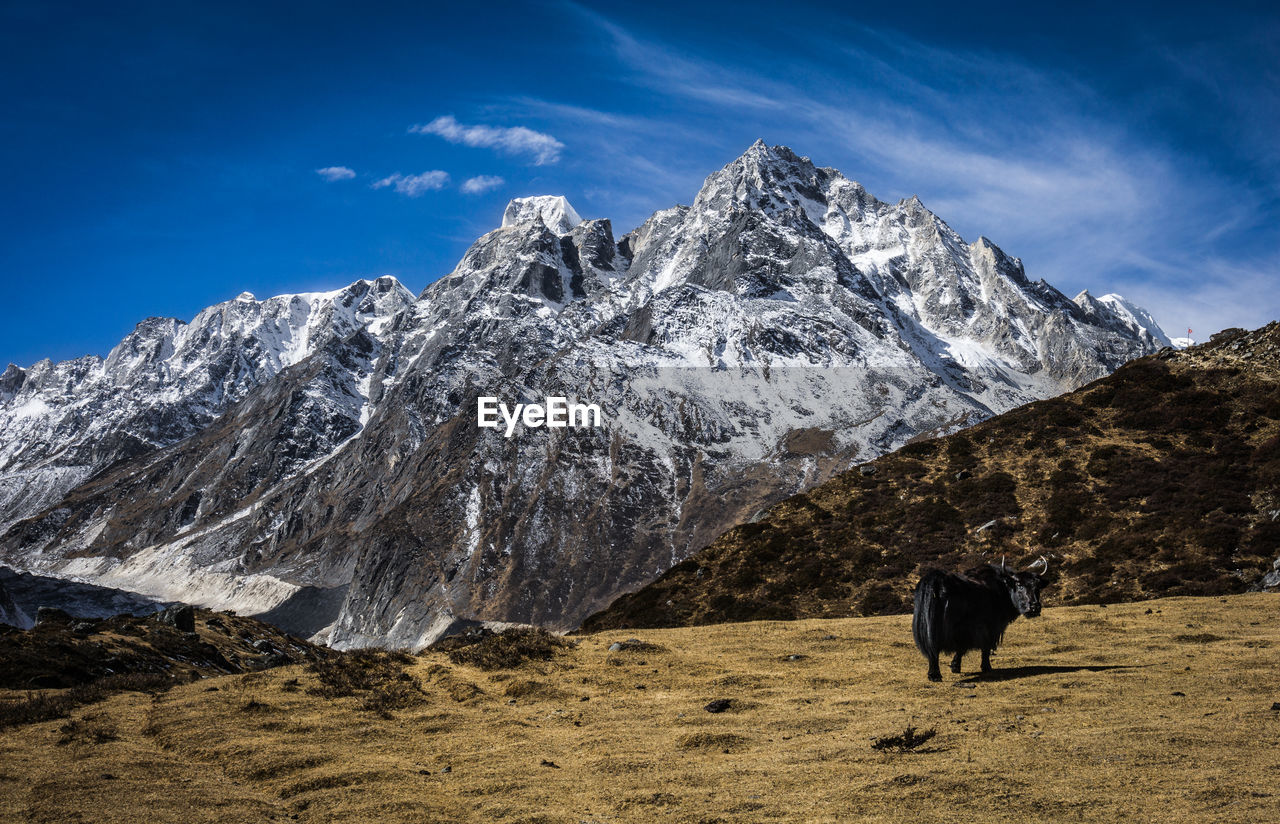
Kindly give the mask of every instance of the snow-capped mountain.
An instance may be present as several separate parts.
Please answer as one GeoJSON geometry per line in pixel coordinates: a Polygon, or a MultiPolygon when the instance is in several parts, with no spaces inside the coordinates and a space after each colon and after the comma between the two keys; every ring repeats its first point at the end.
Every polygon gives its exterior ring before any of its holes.
{"type": "Polygon", "coordinates": [[[372,281],[362,280],[337,291],[278,296],[259,302],[246,291],[233,300],[204,309],[188,324],[172,318],[150,318],[140,323],[103,359],[94,355],[56,364],[46,359],[25,370],[11,364],[0,378],[0,528],[58,502],[66,492],[110,464],[177,442],[204,428],[234,403],[284,369],[306,359],[327,344],[348,339],[362,331],[376,339],[388,320],[415,299],[395,278],[385,277],[372,281]]]}
{"type": "Polygon", "coordinates": [[[1150,341],[1155,345],[1183,349],[1195,344],[1191,338],[1169,338],[1149,312],[1117,294],[1106,294],[1099,298],[1094,297],[1085,289],[1074,300],[1092,321],[1150,341]]]}
{"type": "Polygon", "coordinates": [[[460,617],[571,627],[622,592],[637,587],[775,501],[921,435],[951,431],[1018,405],[1076,387],[1168,342],[1148,315],[1121,303],[1066,298],[985,238],[968,244],[915,198],[885,204],[836,171],[760,142],[708,179],[692,204],[660,211],[618,240],[608,220],[583,220],[562,197],[523,198],[510,203],[499,227],[475,241],[453,272],[344,341],[335,338],[241,393],[217,420],[185,438],[102,471],[49,510],[15,525],[0,540],[0,556],[13,565],[177,600],[254,612],[286,608],[334,621],[323,635],[336,646],[422,646],[460,617]],[[477,398],[527,403],[563,396],[602,407],[604,426],[578,429],[526,428],[512,435],[477,426],[477,398]]]}

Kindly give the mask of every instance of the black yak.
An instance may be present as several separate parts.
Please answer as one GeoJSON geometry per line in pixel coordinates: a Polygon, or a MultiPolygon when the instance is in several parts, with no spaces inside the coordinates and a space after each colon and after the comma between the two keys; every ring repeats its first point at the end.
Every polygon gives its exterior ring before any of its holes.
{"type": "Polygon", "coordinates": [[[1013,571],[1002,563],[981,565],[958,576],[931,569],[925,573],[916,587],[912,628],[916,645],[929,662],[928,679],[940,682],[939,655],[944,652],[954,653],[950,671],[960,673],[962,656],[969,650],[981,650],[981,672],[991,672],[990,654],[999,644],[1008,625],[1020,615],[1035,617],[1041,613],[1040,594],[1048,568],[1047,559],[1042,558],[1025,571],[1013,571]]]}

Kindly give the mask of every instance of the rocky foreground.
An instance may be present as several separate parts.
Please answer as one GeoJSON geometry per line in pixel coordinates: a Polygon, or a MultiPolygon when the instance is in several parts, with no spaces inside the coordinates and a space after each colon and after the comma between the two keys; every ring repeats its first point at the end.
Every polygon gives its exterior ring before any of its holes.
{"type": "Polygon", "coordinates": [[[23,726],[0,733],[0,820],[127,822],[179,821],[524,822],[693,822],[1174,821],[1257,822],[1273,816],[1280,751],[1275,742],[1280,718],[1280,619],[1274,595],[1258,593],[1226,597],[1172,598],[1127,605],[1060,607],[1011,627],[991,678],[968,672],[933,686],[910,640],[908,616],[745,624],[598,634],[569,640],[537,633],[407,655],[376,652],[350,653],[335,661],[206,679],[152,695],[128,692],[79,709],[68,718],[23,726]]]}

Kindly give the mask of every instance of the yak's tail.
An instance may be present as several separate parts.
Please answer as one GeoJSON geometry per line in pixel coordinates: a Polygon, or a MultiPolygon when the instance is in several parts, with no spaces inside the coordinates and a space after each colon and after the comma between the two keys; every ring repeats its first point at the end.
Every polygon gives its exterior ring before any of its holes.
{"type": "Polygon", "coordinates": [[[925,657],[931,659],[939,654],[942,639],[940,636],[943,625],[943,612],[945,604],[943,574],[931,570],[922,577],[915,590],[912,629],[916,646],[925,657]]]}

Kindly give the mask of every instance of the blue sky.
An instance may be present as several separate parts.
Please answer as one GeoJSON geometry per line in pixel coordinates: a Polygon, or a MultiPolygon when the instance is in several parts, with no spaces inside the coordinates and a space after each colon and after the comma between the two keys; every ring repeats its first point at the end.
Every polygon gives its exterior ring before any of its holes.
{"type": "Polygon", "coordinates": [[[1062,13],[1030,12],[1026,4],[751,3],[487,4],[474,11],[433,3],[70,3],[0,0],[0,142],[5,168],[0,180],[0,364],[104,353],[145,316],[189,317],[246,289],[258,295],[335,288],[359,278],[394,273],[416,292],[452,268],[472,239],[498,224],[505,201],[524,194],[564,194],[585,217],[610,217],[619,236],[659,208],[691,200],[703,179],[761,137],[839,169],[886,201],[915,194],[970,241],[983,233],[1063,291],[1119,292],[1148,307],[1171,334],[1192,326],[1198,338],[1229,325],[1256,326],[1280,316],[1280,15],[1263,4],[1072,6],[1062,13]]]}

